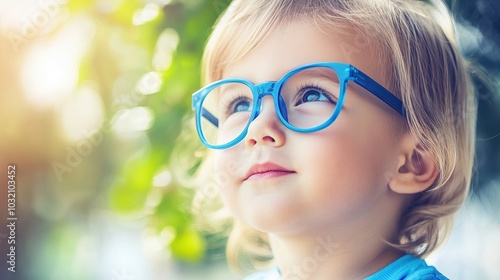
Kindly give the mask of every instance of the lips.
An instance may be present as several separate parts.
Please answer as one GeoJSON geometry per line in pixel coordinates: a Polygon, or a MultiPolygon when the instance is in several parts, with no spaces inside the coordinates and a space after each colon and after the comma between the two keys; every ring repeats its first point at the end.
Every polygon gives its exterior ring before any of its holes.
{"type": "Polygon", "coordinates": [[[272,163],[268,162],[263,164],[256,164],[251,167],[247,173],[244,180],[250,180],[265,179],[279,177],[288,175],[296,173],[296,172],[285,168],[279,165],[272,163]]]}

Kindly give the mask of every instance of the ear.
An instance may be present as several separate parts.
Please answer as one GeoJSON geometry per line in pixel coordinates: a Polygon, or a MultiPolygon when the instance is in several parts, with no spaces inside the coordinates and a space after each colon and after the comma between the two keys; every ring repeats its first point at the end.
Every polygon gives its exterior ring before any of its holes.
{"type": "Polygon", "coordinates": [[[389,186],[392,191],[402,194],[412,194],[424,191],[434,183],[439,173],[436,165],[436,161],[431,152],[423,147],[420,143],[416,142],[412,136],[408,133],[403,136],[401,144],[401,151],[397,165],[397,170],[389,180],[389,186]]]}

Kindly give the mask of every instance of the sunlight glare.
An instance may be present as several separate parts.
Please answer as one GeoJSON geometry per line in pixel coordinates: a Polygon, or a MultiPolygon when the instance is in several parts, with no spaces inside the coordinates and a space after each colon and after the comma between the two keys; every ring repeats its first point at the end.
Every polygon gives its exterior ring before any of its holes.
{"type": "Polygon", "coordinates": [[[158,4],[150,3],[143,8],[136,11],[133,16],[133,21],[132,21],[134,25],[140,25],[148,22],[153,20],[159,16],[160,12],[160,7],[158,4]]]}
{"type": "Polygon", "coordinates": [[[117,112],[113,118],[112,122],[112,126],[115,133],[119,136],[125,137],[129,134],[144,131],[150,128],[153,122],[154,118],[152,111],[146,107],[136,107],[129,109],[123,109],[117,112]]]}
{"type": "Polygon", "coordinates": [[[43,107],[51,106],[62,103],[74,90],[77,86],[80,62],[84,53],[88,47],[94,34],[94,26],[90,21],[81,19],[75,20],[62,29],[56,37],[49,41],[39,43],[32,48],[25,58],[22,71],[22,83],[27,99],[34,104],[43,107]]]}
{"type": "Polygon", "coordinates": [[[68,99],[63,105],[60,111],[60,118],[63,130],[68,139],[75,142],[89,137],[99,128],[104,118],[104,106],[101,98],[97,90],[97,84],[90,82],[86,82],[73,94],[68,99]]]}
{"type": "Polygon", "coordinates": [[[172,62],[173,53],[177,48],[180,38],[178,33],[174,29],[168,28],[162,32],[157,41],[152,61],[153,67],[158,71],[163,71],[167,70],[170,66],[172,62]]]}
{"type": "Polygon", "coordinates": [[[172,181],[172,176],[171,172],[167,169],[166,169],[154,176],[153,181],[153,186],[158,187],[167,187],[172,181]]]}

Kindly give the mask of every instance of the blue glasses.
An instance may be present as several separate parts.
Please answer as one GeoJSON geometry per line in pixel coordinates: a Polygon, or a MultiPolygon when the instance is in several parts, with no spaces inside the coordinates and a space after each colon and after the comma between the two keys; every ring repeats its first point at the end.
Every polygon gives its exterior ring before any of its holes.
{"type": "Polygon", "coordinates": [[[355,67],[349,64],[329,62],[318,62],[300,66],[291,70],[278,81],[266,82],[256,85],[245,79],[231,78],[217,81],[208,85],[194,93],[192,97],[192,105],[196,115],[196,125],[198,134],[203,144],[212,149],[224,149],[232,147],[241,141],[246,136],[250,123],[260,114],[263,96],[271,95],[273,99],[277,115],[283,124],[290,130],[303,133],[315,132],[325,128],[332,124],[338,116],[343,106],[348,82],[351,80],[376,96],[403,116],[407,115],[401,100],[375,81],[355,67]]]}

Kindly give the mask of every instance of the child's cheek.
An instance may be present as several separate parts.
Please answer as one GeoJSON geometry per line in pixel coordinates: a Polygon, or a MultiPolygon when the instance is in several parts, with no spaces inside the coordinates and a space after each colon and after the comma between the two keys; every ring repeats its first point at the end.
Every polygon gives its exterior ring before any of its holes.
{"type": "Polygon", "coordinates": [[[214,173],[217,183],[223,186],[227,185],[235,181],[238,176],[239,172],[239,165],[234,155],[234,153],[229,150],[224,150],[220,151],[215,151],[214,158],[214,173]]]}
{"type": "Polygon", "coordinates": [[[238,198],[237,192],[238,190],[238,182],[236,174],[238,174],[238,166],[237,162],[231,154],[226,150],[222,151],[214,151],[214,173],[215,181],[219,189],[222,201],[229,211],[234,215],[238,217],[240,216],[237,202],[238,198]]]}

